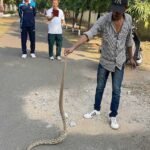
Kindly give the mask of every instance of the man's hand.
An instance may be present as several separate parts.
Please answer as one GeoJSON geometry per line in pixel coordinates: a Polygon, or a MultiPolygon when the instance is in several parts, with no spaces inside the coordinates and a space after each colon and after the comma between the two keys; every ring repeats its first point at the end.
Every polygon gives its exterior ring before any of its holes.
{"type": "Polygon", "coordinates": [[[52,15],[51,17],[47,16],[47,20],[50,21],[56,16],[52,15]]]}
{"type": "Polygon", "coordinates": [[[81,45],[86,42],[88,41],[88,37],[86,35],[82,35],[81,37],[72,47],[68,48],[65,49],[64,54],[66,56],[71,53],[81,45]]]}
{"type": "Polygon", "coordinates": [[[134,59],[135,58],[131,58],[130,60],[130,64],[132,69],[135,69],[137,65],[134,59]]]}
{"type": "Polygon", "coordinates": [[[65,57],[66,56],[74,51],[74,47],[69,47],[71,48],[65,48],[64,53],[65,57]]]}

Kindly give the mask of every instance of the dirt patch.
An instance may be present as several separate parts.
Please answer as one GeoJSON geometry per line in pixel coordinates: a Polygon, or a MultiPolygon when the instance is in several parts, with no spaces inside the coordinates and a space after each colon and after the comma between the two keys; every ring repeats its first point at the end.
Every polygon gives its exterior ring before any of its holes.
{"type": "Polygon", "coordinates": [[[10,18],[0,18],[0,38],[8,31],[14,22],[16,22],[16,18],[12,17],[10,18]]]}

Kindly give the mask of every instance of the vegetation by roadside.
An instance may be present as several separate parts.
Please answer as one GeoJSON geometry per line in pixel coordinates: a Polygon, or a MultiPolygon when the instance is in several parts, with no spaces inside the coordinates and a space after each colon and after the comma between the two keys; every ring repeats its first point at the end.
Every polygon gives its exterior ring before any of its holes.
{"type": "Polygon", "coordinates": [[[9,29],[16,20],[16,18],[11,17],[9,18],[0,18],[0,37],[2,37],[9,29]]]}

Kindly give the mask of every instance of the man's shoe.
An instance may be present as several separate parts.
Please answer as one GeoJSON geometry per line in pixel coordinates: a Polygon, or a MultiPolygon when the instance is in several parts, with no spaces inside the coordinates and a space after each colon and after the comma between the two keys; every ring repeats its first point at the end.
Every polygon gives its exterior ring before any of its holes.
{"type": "Polygon", "coordinates": [[[27,57],[27,54],[22,54],[21,58],[22,57],[24,59],[28,58],[27,57]]]}
{"type": "Polygon", "coordinates": [[[116,130],[119,129],[119,125],[117,121],[116,117],[110,117],[110,124],[111,128],[116,130]]]}
{"type": "Polygon", "coordinates": [[[100,111],[94,110],[93,111],[88,113],[84,114],[84,118],[89,119],[93,118],[95,116],[100,115],[100,111]]]}
{"type": "Polygon", "coordinates": [[[57,56],[57,60],[61,60],[62,58],[59,56],[57,56]]]}
{"type": "Polygon", "coordinates": [[[35,53],[32,53],[30,54],[32,58],[36,58],[36,57],[35,53]]]}
{"type": "Polygon", "coordinates": [[[54,57],[52,56],[48,58],[50,58],[50,60],[54,60],[54,57]]]}

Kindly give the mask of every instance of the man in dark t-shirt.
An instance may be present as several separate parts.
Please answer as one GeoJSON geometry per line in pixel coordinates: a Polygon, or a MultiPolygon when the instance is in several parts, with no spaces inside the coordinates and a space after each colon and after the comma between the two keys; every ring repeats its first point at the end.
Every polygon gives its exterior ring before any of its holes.
{"type": "Polygon", "coordinates": [[[34,3],[30,3],[29,0],[25,0],[24,2],[19,5],[19,12],[20,20],[21,36],[22,53],[22,58],[27,58],[27,49],[26,44],[28,35],[29,35],[30,43],[31,41],[30,47],[31,49],[30,54],[32,58],[35,58],[36,57],[35,52],[35,21],[36,11],[34,3]]]}

